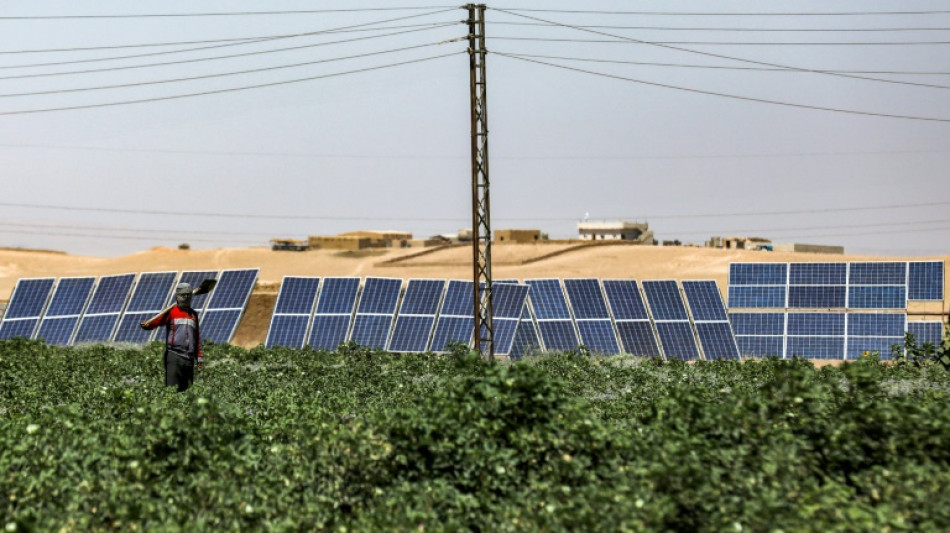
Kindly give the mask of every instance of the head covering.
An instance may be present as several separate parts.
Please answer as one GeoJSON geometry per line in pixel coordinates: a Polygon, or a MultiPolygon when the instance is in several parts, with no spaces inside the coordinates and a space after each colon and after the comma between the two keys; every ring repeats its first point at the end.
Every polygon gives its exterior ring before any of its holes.
{"type": "Polygon", "coordinates": [[[176,304],[181,307],[189,307],[192,300],[193,290],[190,284],[182,282],[177,285],[175,290],[176,304]]]}

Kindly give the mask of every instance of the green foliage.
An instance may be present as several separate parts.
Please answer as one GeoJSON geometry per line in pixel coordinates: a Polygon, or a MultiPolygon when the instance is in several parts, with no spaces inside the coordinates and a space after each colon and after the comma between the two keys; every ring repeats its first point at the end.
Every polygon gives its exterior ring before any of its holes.
{"type": "Polygon", "coordinates": [[[435,530],[440,531],[930,531],[950,528],[950,510],[943,503],[950,486],[950,374],[927,360],[893,365],[872,358],[819,370],[803,359],[689,364],[623,357],[601,358],[579,351],[513,363],[488,363],[462,345],[445,356],[397,355],[349,344],[334,352],[208,345],[206,367],[183,395],[163,386],[160,343],[129,349],[107,347],[59,348],[28,340],[0,341],[0,525],[8,531],[160,530],[165,531],[435,530]]]}
{"type": "Polygon", "coordinates": [[[892,347],[892,351],[900,364],[911,364],[916,366],[937,365],[942,366],[944,370],[950,370],[950,328],[944,328],[944,336],[940,346],[935,346],[929,342],[919,346],[913,334],[909,332],[905,334],[905,342],[903,347],[898,345],[892,347]]]}

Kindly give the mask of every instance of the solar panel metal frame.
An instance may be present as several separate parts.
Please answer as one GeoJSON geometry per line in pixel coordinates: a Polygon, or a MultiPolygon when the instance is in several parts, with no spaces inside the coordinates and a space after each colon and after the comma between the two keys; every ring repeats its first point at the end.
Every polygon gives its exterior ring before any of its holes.
{"type": "Polygon", "coordinates": [[[676,280],[644,280],[642,284],[647,305],[655,326],[663,355],[667,359],[675,358],[681,360],[701,360],[702,357],[693,327],[690,321],[686,305],[676,280]]]}
{"type": "Polygon", "coordinates": [[[568,303],[572,311],[580,342],[595,352],[608,355],[612,355],[621,353],[620,342],[614,325],[601,281],[596,278],[568,278],[563,280],[563,284],[568,303]]]}
{"type": "Polygon", "coordinates": [[[543,351],[550,351],[560,350],[564,351],[575,350],[580,344],[580,336],[573,318],[570,306],[562,284],[560,278],[537,278],[535,279],[526,279],[524,283],[530,286],[528,297],[539,333],[543,351]],[[547,292],[550,287],[552,292],[547,292]]]}
{"type": "MultiPolygon", "coordinates": [[[[276,345],[299,349],[304,347],[307,341],[321,281],[321,277],[305,276],[286,276],[282,277],[280,289],[265,339],[265,347],[269,348],[276,345]],[[303,331],[300,336],[300,342],[296,345],[278,343],[277,339],[285,329],[282,324],[282,319],[291,320],[295,325],[299,325],[300,318],[304,318],[303,331]],[[306,299],[303,300],[301,309],[294,308],[294,313],[282,309],[282,305],[289,298],[293,298],[295,304],[300,291],[289,293],[291,285],[297,280],[313,282],[312,293],[310,295],[310,283],[303,287],[302,295],[310,301],[305,313],[303,307],[306,307],[306,299]]],[[[292,328],[295,332],[297,328],[292,328]]]]}
{"type": "Polygon", "coordinates": [[[324,277],[321,286],[315,306],[307,339],[307,345],[315,349],[334,350],[347,341],[353,321],[353,316],[358,301],[361,278],[355,277],[324,277]],[[339,333],[333,337],[339,341],[332,346],[321,342],[325,333],[339,333]],[[337,329],[329,332],[324,323],[338,324],[345,321],[341,332],[337,329]],[[315,338],[318,334],[322,337],[315,338]]]}
{"type": "Polygon", "coordinates": [[[412,278],[407,281],[405,291],[402,297],[388,345],[386,350],[401,353],[425,353],[430,343],[435,327],[437,314],[445,294],[447,281],[442,279],[412,278]],[[433,302],[429,300],[430,293],[426,292],[427,288],[438,283],[438,294],[433,302]],[[422,298],[428,298],[420,304],[422,308],[411,308],[422,298]],[[432,313],[428,312],[431,303],[432,313]]]}
{"type": "Polygon", "coordinates": [[[736,360],[740,359],[740,352],[717,283],[713,280],[682,280],[682,285],[686,301],[705,360],[718,360],[723,359],[736,360]]]}
{"type": "Polygon", "coordinates": [[[350,340],[359,344],[376,349],[386,349],[392,330],[396,311],[399,305],[399,301],[403,280],[399,278],[367,277],[364,282],[350,334],[350,340]],[[378,305],[382,306],[381,310],[364,311],[364,302],[374,302],[368,305],[378,305]],[[372,293],[366,294],[371,282],[380,286],[378,292],[374,287],[372,293]],[[368,337],[357,339],[357,335],[362,337],[368,334],[368,337]]]}
{"type": "Polygon", "coordinates": [[[139,274],[128,301],[113,333],[112,342],[127,342],[137,344],[143,344],[151,342],[158,330],[142,330],[139,324],[163,310],[170,296],[173,297],[174,291],[179,275],[178,271],[164,271],[162,272],[144,272],[139,274]],[[159,294],[154,301],[140,302],[136,301],[137,296],[140,299],[156,296],[140,292],[149,290],[153,287],[145,285],[147,279],[156,278],[169,278],[165,290],[161,292],[162,286],[158,285],[159,294]]]}
{"type": "Polygon", "coordinates": [[[460,342],[469,347],[473,345],[474,329],[474,285],[472,280],[449,280],[447,283],[429,348],[432,353],[441,354],[449,353],[448,342],[460,342]]]}
{"type": "MultiPolygon", "coordinates": [[[[218,343],[229,343],[232,339],[241,317],[246,309],[248,301],[255,285],[261,269],[255,268],[253,269],[227,269],[220,272],[218,279],[218,283],[212,291],[206,303],[200,321],[200,332],[202,342],[209,340],[218,343]],[[253,273],[249,285],[244,286],[245,279],[238,277],[235,283],[240,283],[235,290],[230,288],[228,274],[239,276],[245,272],[253,273]],[[218,302],[225,298],[233,299],[231,293],[236,290],[241,305],[225,306],[218,302]],[[214,338],[218,332],[227,334],[221,338],[214,338]]],[[[231,304],[230,300],[225,304],[231,304]]]]}
{"type": "Polygon", "coordinates": [[[649,357],[663,357],[656,331],[651,320],[644,296],[641,292],[639,283],[632,279],[604,279],[602,283],[606,300],[612,316],[622,350],[628,354],[649,357]]]}
{"type": "Polygon", "coordinates": [[[49,303],[56,284],[56,278],[47,277],[43,278],[24,278],[18,279],[7,305],[0,323],[0,338],[11,338],[16,337],[33,338],[38,329],[43,315],[49,303]],[[17,305],[27,306],[27,308],[20,310],[17,305]],[[33,300],[25,300],[29,297],[33,300]],[[13,316],[11,318],[11,308],[13,316]]]}
{"type": "MultiPolygon", "coordinates": [[[[129,299],[137,278],[137,273],[127,273],[100,277],[89,299],[81,319],[77,325],[69,344],[74,345],[78,342],[102,343],[111,341],[129,299]],[[102,338],[84,338],[80,339],[80,335],[83,331],[83,326],[87,323],[108,325],[108,319],[115,315],[115,319],[109,332],[102,338]],[[116,284],[121,284],[128,278],[128,285],[123,292],[106,293],[102,291],[113,290],[105,287],[114,279],[116,284]],[[110,304],[108,308],[116,310],[101,312],[97,306],[97,297],[101,296],[110,300],[102,305],[110,304]]],[[[121,285],[115,288],[121,289],[121,285]]]]}

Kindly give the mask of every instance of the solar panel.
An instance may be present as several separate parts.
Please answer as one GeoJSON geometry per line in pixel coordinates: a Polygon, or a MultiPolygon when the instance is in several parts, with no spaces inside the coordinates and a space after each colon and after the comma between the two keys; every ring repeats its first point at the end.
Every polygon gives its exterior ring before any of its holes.
{"type": "Polygon", "coordinates": [[[783,357],[785,350],[785,313],[762,313],[741,312],[737,313],[728,313],[740,355],[744,357],[783,357]]]}
{"type": "Polygon", "coordinates": [[[576,324],[579,334],[581,343],[595,352],[605,354],[615,354],[620,353],[620,346],[616,335],[603,291],[599,280],[591,278],[564,279],[564,286],[570,305],[573,310],[576,324]]]}
{"type": "Polygon", "coordinates": [[[891,346],[896,344],[903,345],[903,339],[906,328],[906,313],[850,313],[846,315],[847,329],[847,341],[846,358],[854,360],[867,353],[878,352],[881,359],[888,360],[892,358],[891,346]]]}
{"type": "Polygon", "coordinates": [[[154,273],[142,273],[139,277],[114,336],[113,341],[118,342],[126,342],[138,344],[148,343],[153,337],[155,330],[143,330],[140,326],[141,322],[150,318],[165,308],[170,295],[173,291],[178,276],[178,272],[158,272],[154,273]]]}
{"type": "Polygon", "coordinates": [[[388,348],[389,351],[404,353],[421,353],[426,351],[435,325],[436,316],[445,289],[446,281],[433,279],[410,279],[402,300],[388,348]]]}
{"type": "Polygon", "coordinates": [[[695,326],[701,347],[707,360],[729,359],[734,360],[739,358],[739,350],[716,282],[711,280],[684,280],[682,284],[695,326]]]}
{"type": "Polygon", "coordinates": [[[95,342],[107,342],[111,340],[117,323],[124,309],[135,280],[136,274],[124,274],[100,277],[97,285],[76,330],[72,344],[95,342]]]}
{"type": "Polygon", "coordinates": [[[302,348],[306,342],[308,329],[315,304],[320,281],[320,277],[309,277],[285,276],[282,281],[265,342],[265,347],[282,346],[296,348],[302,348]]]}
{"type": "Polygon", "coordinates": [[[791,263],[789,266],[789,285],[845,285],[847,282],[847,274],[848,268],[846,263],[791,263]]]}
{"type": "Polygon", "coordinates": [[[448,353],[448,346],[450,342],[460,342],[471,347],[474,327],[473,315],[474,311],[473,281],[450,280],[447,286],[444,299],[437,319],[430,350],[434,353],[448,353]]]}
{"type": "Polygon", "coordinates": [[[908,264],[908,299],[918,301],[942,301],[944,297],[944,261],[913,261],[908,264]]]}
{"type": "Polygon", "coordinates": [[[523,311],[526,302],[529,289],[529,285],[506,283],[493,283],[492,305],[493,311],[493,332],[494,352],[495,356],[510,356],[523,311]]]}
{"type": "Polygon", "coordinates": [[[730,263],[729,282],[729,286],[752,285],[788,285],[788,263],[730,263]]]}
{"type": "Polygon", "coordinates": [[[307,344],[315,349],[334,350],[346,342],[360,286],[360,278],[354,277],[329,277],[324,279],[318,298],[314,316],[307,344]]]}
{"type": "Polygon", "coordinates": [[[230,342],[246,307],[249,298],[259,273],[259,269],[222,270],[217,284],[209,297],[200,321],[200,332],[202,341],[211,341],[217,343],[226,343],[230,342]]]}
{"type": "Polygon", "coordinates": [[[513,341],[511,350],[509,354],[509,358],[516,360],[522,359],[525,355],[530,355],[541,351],[541,345],[539,335],[536,324],[530,312],[530,308],[526,300],[522,313],[513,341]]]}
{"type": "Polygon", "coordinates": [[[907,262],[850,262],[848,270],[848,285],[905,285],[907,277],[907,262]]]}
{"type": "Polygon", "coordinates": [[[857,309],[902,309],[906,307],[907,262],[853,262],[848,264],[848,298],[847,307],[857,309]]]}
{"type": "Polygon", "coordinates": [[[729,286],[728,293],[729,308],[785,308],[787,299],[788,287],[784,286],[729,286]]]}
{"type": "Polygon", "coordinates": [[[16,337],[31,338],[38,325],[56,280],[52,278],[31,278],[27,279],[18,279],[0,324],[0,339],[6,339],[16,337]]]}
{"type": "Polygon", "coordinates": [[[538,327],[544,349],[548,351],[564,351],[576,349],[580,343],[567,301],[561,286],[560,279],[530,279],[525,281],[529,286],[529,299],[538,327]]]}
{"type": "Polygon", "coordinates": [[[940,346],[943,338],[944,328],[944,324],[939,321],[907,321],[907,332],[913,334],[915,339],[916,344],[919,348],[928,343],[936,347],[940,346]]]}
{"type": "Polygon", "coordinates": [[[383,350],[387,344],[399,298],[402,283],[402,279],[368,277],[365,281],[357,308],[357,312],[350,339],[360,345],[383,350]]]}
{"type": "Polygon", "coordinates": [[[786,357],[800,357],[808,359],[843,359],[845,352],[845,313],[788,313],[787,322],[786,357]]]}
{"type": "Polygon", "coordinates": [[[730,308],[782,308],[786,307],[788,276],[788,263],[731,263],[728,290],[728,302],[730,308]]]}
{"type": "Polygon", "coordinates": [[[648,357],[661,357],[662,355],[655,332],[641,294],[638,283],[634,280],[603,280],[604,291],[609,308],[613,316],[618,336],[623,352],[629,354],[648,357]]]}
{"type": "Polygon", "coordinates": [[[689,319],[684,302],[675,281],[670,280],[643,281],[643,286],[649,308],[652,314],[664,356],[668,359],[695,360],[700,358],[699,349],[689,319]]]}

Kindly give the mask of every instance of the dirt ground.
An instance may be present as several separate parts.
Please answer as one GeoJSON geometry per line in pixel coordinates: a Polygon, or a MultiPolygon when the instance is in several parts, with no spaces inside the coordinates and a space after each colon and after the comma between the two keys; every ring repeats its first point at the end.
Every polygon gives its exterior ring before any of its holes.
{"type": "MultiPolygon", "coordinates": [[[[98,276],[134,272],[147,272],[260,268],[260,273],[245,314],[236,331],[233,344],[250,348],[264,342],[281,281],[284,276],[335,276],[456,279],[472,279],[472,248],[468,244],[434,249],[385,249],[354,252],[320,250],[303,252],[273,251],[267,248],[184,250],[157,248],[121,257],[109,258],[77,256],[48,251],[0,250],[0,303],[8,300],[18,279],[40,277],[98,276]]],[[[609,243],[596,245],[575,243],[505,244],[492,245],[492,275],[494,279],[572,278],[631,279],[714,279],[725,297],[730,262],[809,262],[950,260],[950,255],[914,257],[839,255],[711,249],[695,247],[664,247],[609,243]]],[[[945,301],[936,303],[911,303],[908,314],[948,313],[945,301]]]]}

